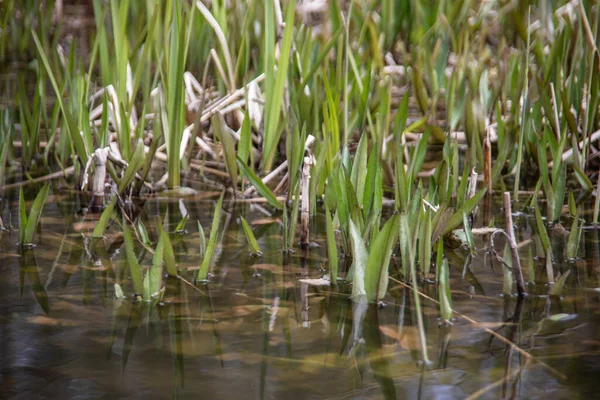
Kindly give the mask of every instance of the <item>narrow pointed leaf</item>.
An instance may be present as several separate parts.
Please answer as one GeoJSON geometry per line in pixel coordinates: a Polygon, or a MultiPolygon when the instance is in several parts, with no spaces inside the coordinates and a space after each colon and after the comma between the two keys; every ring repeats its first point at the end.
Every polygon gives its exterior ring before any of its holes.
{"type": "Polygon", "coordinates": [[[450,232],[458,226],[460,225],[463,219],[463,214],[470,214],[481,201],[485,195],[487,190],[485,187],[472,197],[464,202],[464,204],[454,214],[448,221],[443,232],[444,236],[445,235],[450,232]]]}
{"type": "Polygon", "coordinates": [[[211,266],[212,260],[216,245],[217,240],[219,233],[219,227],[220,219],[221,215],[222,205],[224,194],[221,194],[216,206],[213,218],[210,234],[208,245],[199,271],[196,278],[199,282],[207,279],[210,266],[211,266]]]}
{"type": "Polygon", "coordinates": [[[365,276],[368,263],[369,255],[364,243],[361,235],[351,218],[349,221],[349,227],[353,253],[354,272],[352,294],[353,299],[357,300],[366,295],[365,286],[365,276]]]}
{"type": "Polygon", "coordinates": [[[237,156],[237,162],[240,169],[246,177],[250,182],[263,197],[273,206],[278,209],[282,209],[282,206],[273,193],[253,171],[237,156]]]}
{"type": "Polygon", "coordinates": [[[250,251],[254,254],[258,255],[262,254],[261,248],[260,247],[256,239],[250,226],[247,222],[243,217],[240,217],[243,230],[249,247],[250,247],[250,251]]]}
{"type": "Polygon", "coordinates": [[[33,240],[38,223],[39,223],[44,205],[47,200],[49,193],[49,185],[45,184],[40,191],[36,197],[31,207],[27,221],[24,235],[22,244],[31,244],[33,240]]]}
{"type": "Polygon", "coordinates": [[[124,219],[123,226],[123,235],[127,260],[131,275],[133,288],[136,295],[142,295],[144,291],[142,279],[142,273],[137,259],[134,250],[134,244],[131,232],[126,221],[124,219]]]}
{"type": "Polygon", "coordinates": [[[398,238],[398,231],[397,227],[400,216],[396,214],[387,221],[380,232],[377,235],[369,250],[369,254],[367,268],[365,274],[365,291],[367,296],[367,300],[372,303],[382,299],[387,291],[388,281],[388,268],[393,248],[398,238]]]}
{"type": "Polygon", "coordinates": [[[327,245],[328,255],[329,260],[330,278],[331,283],[334,285],[337,279],[338,267],[338,253],[335,239],[335,235],[331,215],[328,207],[326,205],[325,209],[327,245]]]}

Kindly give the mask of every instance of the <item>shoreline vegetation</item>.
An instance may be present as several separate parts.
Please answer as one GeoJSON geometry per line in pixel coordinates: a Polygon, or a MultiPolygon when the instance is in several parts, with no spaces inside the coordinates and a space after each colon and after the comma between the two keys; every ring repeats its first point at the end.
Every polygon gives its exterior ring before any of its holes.
{"type": "MultiPolygon", "coordinates": [[[[599,36],[600,6],[595,1],[348,1],[252,0],[235,2],[94,0],[78,30],[70,28],[60,1],[0,2],[0,65],[6,70],[17,61],[24,67],[0,112],[0,176],[12,182],[2,185],[3,193],[25,184],[41,188],[33,204],[21,188],[19,204],[21,253],[35,243],[35,233],[52,180],[66,175],[88,203],[81,205],[98,218],[88,235],[95,247],[111,236],[123,242],[131,273],[131,288],[117,288],[141,301],[155,302],[165,295],[164,275],[176,277],[197,288],[208,281],[223,236],[222,209],[236,202],[260,202],[282,221],[282,251],[310,247],[310,220],[318,213],[325,213],[328,262],[324,279],[328,284],[351,283],[353,300],[375,304],[384,300],[391,278],[413,289],[419,332],[423,332],[418,284],[436,283],[441,321],[452,322],[453,314],[446,248],[459,247],[470,256],[475,254],[474,236],[483,235],[505,275],[504,295],[524,297],[533,278],[533,255],[545,260],[546,295],[559,296],[570,273],[557,265],[577,258],[583,229],[597,229],[600,205],[598,163],[600,71],[599,36]],[[199,192],[182,186],[182,178],[195,175],[214,192],[214,212],[211,227],[198,226],[202,259],[190,280],[179,270],[169,236],[185,230],[187,216],[183,211],[176,229],[159,218],[147,226],[135,217],[149,195],[179,198],[199,192]],[[535,239],[521,244],[513,231],[512,211],[527,212],[536,219],[535,239]],[[559,226],[569,237],[564,259],[556,259],[551,240],[559,226]],[[504,199],[505,222],[491,218],[494,193],[504,199]],[[391,257],[401,260],[399,275],[390,276],[391,257]],[[337,269],[340,256],[352,258],[350,270],[337,269]],[[140,247],[153,256],[142,264],[135,256],[140,247]],[[472,225],[478,212],[483,226],[472,225]],[[582,205],[593,204],[593,213],[582,205]]],[[[250,221],[240,220],[249,251],[258,258],[262,252],[250,221]]],[[[427,362],[426,345],[422,343],[422,360],[427,362]]]]}

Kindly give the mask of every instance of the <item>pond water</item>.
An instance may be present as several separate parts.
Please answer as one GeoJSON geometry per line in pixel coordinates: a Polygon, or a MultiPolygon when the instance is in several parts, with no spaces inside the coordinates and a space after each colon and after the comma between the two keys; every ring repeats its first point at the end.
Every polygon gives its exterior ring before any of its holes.
{"type": "MultiPolygon", "coordinates": [[[[467,251],[463,249],[446,250],[451,263],[452,308],[470,319],[457,318],[451,326],[440,325],[437,303],[421,297],[430,366],[423,366],[412,291],[393,280],[383,306],[367,307],[350,301],[348,285],[314,286],[300,279],[322,277],[328,267],[322,214],[313,219],[311,237],[317,246],[285,256],[281,250],[281,219],[265,206],[226,203],[225,208],[223,245],[209,283],[194,287],[183,280],[168,279],[162,304],[155,306],[116,298],[114,283],[119,283],[126,295],[133,292],[121,237],[113,234],[93,246],[85,236],[94,226],[94,217],[77,214],[80,202],[76,194],[56,184],[44,211],[35,249],[19,253],[16,230],[0,232],[0,398],[68,398],[91,399],[141,398],[287,398],[318,399],[411,398],[434,399],[465,398],[592,398],[598,395],[600,366],[600,243],[598,231],[585,230],[579,261],[561,262],[566,235],[552,234],[557,273],[572,270],[560,298],[547,298],[548,287],[544,283],[544,260],[535,259],[536,283],[527,285],[530,296],[520,303],[515,296],[502,296],[502,267],[485,253],[488,237],[476,236],[477,254],[465,264],[467,251]],[[251,223],[264,253],[261,257],[250,257],[238,219],[241,214],[251,223]],[[500,337],[509,337],[518,347],[507,345],[500,337]]],[[[178,224],[182,204],[190,215],[185,234],[171,236],[181,274],[189,283],[200,264],[197,218],[208,232],[216,199],[208,192],[181,200],[154,198],[145,203],[142,216],[151,227],[154,216],[169,217],[170,231],[178,224]]],[[[2,216],[6,225],[18,223],[18,191],[5,193],[2,216]]],[[[518,212],[515,217],[520,242],[534,238],[535,218],[518,212]]],[[[422,282],[419,290],[437,300],[434,284],[422,282]]],[[[400,281],[399,260],[392,259],[391,275],[400,281]]],[[[143,265],[149,265],[152,256],[135,247],[143,265]]],[[[521,251],[527,275],[528,246],[521,251]]],[[[28,186],[25,197],[32,199],[37,188],[28,186]]],[[[491,208],[498,211],[495,221],[503,221],[500,207],[491,208]]]]}

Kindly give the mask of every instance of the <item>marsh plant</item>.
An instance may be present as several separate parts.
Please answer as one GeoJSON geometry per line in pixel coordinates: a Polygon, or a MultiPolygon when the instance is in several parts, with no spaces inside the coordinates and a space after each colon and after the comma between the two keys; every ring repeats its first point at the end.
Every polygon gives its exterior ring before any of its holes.
{"type": "MultiPolygon", "coordinates": [[[[533,205],[538,238],[525,249],[545,258],[547,282],[559,291],[568,275],[555,278],[552,239],[555,226],[569,221],[567,259],[577,258],[582,228],[597,228],[599,197],[593,185],[598,168],[600,57],[597,45],[600,8],[595,1],[514,2],[348,1],[311,2],[281,1],[135,1],[94,0],[89,37],[61,36],[62,24],[52,19],[52,2],[0,1],[0,61],[4,67],[15,53],[25,57],[36,84],[28,88],[21,80],[10,104],[1,114],[0,171],[26,184],[56,170],[72,176],[77,191],[109,195],[91,235],[96,240],[122,234],[135,295],[146,302],[160,295],[164,267],[170,276],[181,276],[164,221],[156,221],[157,242],[153,245],[145,228],[126,204],[159,193],[180,198],[193,191],[181,186],[187,177],[196,176],[219,192],[207,241],[199,222],[201,260],[192,280],[208,281],[224,231],[221,222],[224,200],[261,202],[282,220],[283,251],[310,244],[309,221],[324,213],[329,283],[351,282],[353,298],[372,303],[384,301],[392,273],[411,285],[419,307],[418,285],[436,283],[442,320],[451,321],[450,263],[444,249],[459,246],[470,257],[476,253],[473,221],[490,209],[494,193],[512,191],[515,209],[533,205]],[[140,246],[153,253],[151,265],[140,264],[135,251],[140,246]],[[595,196],[592,218],[574,203],[595,196]],[[351,269],[341,271],[339,256],[351,257],[351,269]],[[17,9],[21,18],[17,24],[10,17],[17,9]]],[[[20,243],[31,244],[49,188],[44,185],[27,216],[20,194],[20,243]]],[[[240,217],[248,251],[262,253],[250,221],[240,217]]],[[[513,292],[512,266],[506,246],[504,294],[513,292]]],[[[485,229],[499,229],[488,218],[485,229]]]]}

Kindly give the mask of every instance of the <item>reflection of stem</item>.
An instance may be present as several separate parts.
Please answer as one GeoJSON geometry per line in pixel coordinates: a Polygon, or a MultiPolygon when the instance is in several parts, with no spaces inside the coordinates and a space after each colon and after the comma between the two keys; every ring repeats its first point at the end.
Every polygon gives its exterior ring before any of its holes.
{"type": "Polygon", "coordinates": [[[504,192],[504,207],[506,223],[507,226],[506,229],[508,237],[509,246],[510,246],[512,255],[513,263],[512,262],[513,267],[516,267],[516,279],[517,289],[519,297],[525,296],[526,292],[522,272],[520,260],[518,253],[517,245],[514,230],[511,209],[511,201],[510,192],[504,192]]]}
{"type": "MultiPolygon", "coordinates": [[[[409,293],[406,291],[402,291],[401,299],[401,303],[397,306],[399,306],[398,315],[398,321],[397,325],[398,327],[398,337],[402,337],[404,325],[405,312],[406,306],[406,297],[409,293]]],[[[399,341],[395,341],[395,347],[399,346],[399,341]]]]}
{"type": "Polygon", "coordinates": [[[222,367],[224,366],[223,354],[219,332],[217,328],[217,321],[215,315],[214,310],[211,299],[209,290],[208,285],[206,287],[207,291],[206,295],[201,296],[204,298],[208,304],[211,316],[213,336],[215,340],[215,353],[219,359],[222,367]]]}
{"type": "MultiPolygon", "coordinates": [[[[422,359],[425,364],[429,364],[430,362],[428,356],[426,339],[422,313],[420,303],[418,296],[420,292],[417,290],[413,290],[414,296],[415,309],[420,340],[421,343],[422,359]]],[[[412,259],[410,256],[409,265],[412,282],[415,288],[417,283],[416,268],[412,259]]]]}
{"type": "Polygon", "coordinates": [[[65,232],[61,241],[57,254],[53,263],[50,271],[46,280],[45,287],[47,289],[52,280],[57,266],[60,258],[62,256],[63,248],[65,241],[67,237],[67,233],[65,232]]]}
{"type": "Polygon", "coordinates": [[[503,397],[506,397],[506,391],[510,373],[511,361],[514,350],[516,345],[514,344],[517,331],[520,324],[521,318],[523,298],[518,296],[517,302],[515,307],[515,311],[512,317],[506,320],[507,323],[512,322],[509,332],[507,336],[507,340],[512,344],[507,343],[507,357],[506,361],[504,377],[504,381],[502,385],[502,391],[503,397]]]}
{"type": "Polygon", "coordinates": [[[447,365],[448,354],[448,350],[451,338],[451,332],[452,326],[448,324],[442,324],[440,327],[440,346],[438,358],[438,368],[445,369],[447,365]]]}
{"type": "MultiPolygon", "coordinates": [[[[481,398],[485,394],[489,392],[499,386],[503,385],[507,377],[506,376],[481,389],[469,396],[466,400],[473,400],[481,398]]],[[[508,378],[511,379],[519,375],[523,369],[528,365],[529,359],[527,359],[521,368],[512,372],[508,378]]]]}
{"type": "MultiPolygon", "coordinates": [[[[265,396],[266,382],[266,378],[268,370],[269,340],[270,333],[269,332],[269,318],[268,307],[263,307],[261,322],[262,333],[261,352],[262,356],[260,370],[260,397],[262,400],[265,396]]],[[[263,298],[268,299],[273,296],[267,291],[271,284],[271,277],[267,273],[263,287],[263,298]]]]}
{"type": "Polygon", "coordinates": [[[378,316],[378,310],[376,305],[370,305],[366,310],[366,318],[364,318],[364,336],[367,352],[369,356],[369,362],[373,375],[380,385],[384,398],[389,399],[396,399],[396,393],[389,361],[388,357],[382,354],[382,345],[380,332],[379,328],[380,324],[378,316]]]}
{"type": "MultiPolygon", "coordinates": [[[[43,310],[45,314],[49,314],[49,306],[48,297],[44,286],[41,282],[38,268],[33,249],[21,249],[20,257],[21,277],[26,273],[29,279],[31,286],[31,288],[38,303],[43,310]]],[[[21,283],[21,295],[22,293],[23,287],[21,283]]]]}
{"type": "MultiPolygon", "coordinates": [[[[305,328],[310,328],[309,310],[308,291],[308,283],[300,283],[301,309],[302,326],[305,328]]],[[[308,278],[308,269],[305,264],[307,257],[307,251],[303,251],[305,257],[301,257],[301,278],[308,278]]]]}
{"type": "MultiPolygon", "coordinates": [[[[503,343],[514,345],[514,350],[521,354],[529,360],[539,363],[541,366],[557,378],[565,380],[567,378],[564,374],[550,366],[531,354],[518,346],[501,335],[488,328],[481,328],[486,332],[494,336],[503,343]]],[[[439,305],[438,301],[406,284],[403,282],[392,277],[389,277],[392,281],[410,289],[422,297],[427,299],[439,305]]],[[[451,311],[457,316],[464,319],[474,325],[480,325],[480,323],[469,317],[454,310],[451,311]]]]}

